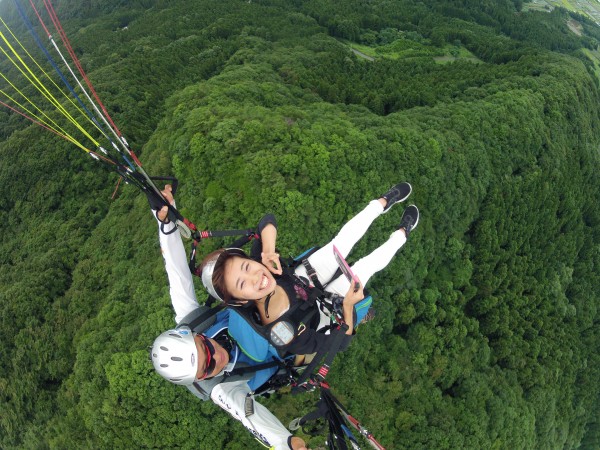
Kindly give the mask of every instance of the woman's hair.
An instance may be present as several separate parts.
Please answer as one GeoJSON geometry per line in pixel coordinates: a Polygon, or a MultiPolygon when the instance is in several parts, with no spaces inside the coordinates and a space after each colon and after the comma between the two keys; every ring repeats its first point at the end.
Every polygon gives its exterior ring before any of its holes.
{"type": "Polygon", "coordinates": [[[230,252],[226,249],[219,249],[212,252],[205,257],[200,266],[202,272],[208,262],[218,257],[217,262],[215,265],[212,276],[212,285],[222,298],[225,304],[229,305],[236,304],[238,299],[233,298],[226,288],[225,281],[225,268],[228,260],[236,256],[242,258],[249,259],[251,258],[241,251],[230,252]]]}

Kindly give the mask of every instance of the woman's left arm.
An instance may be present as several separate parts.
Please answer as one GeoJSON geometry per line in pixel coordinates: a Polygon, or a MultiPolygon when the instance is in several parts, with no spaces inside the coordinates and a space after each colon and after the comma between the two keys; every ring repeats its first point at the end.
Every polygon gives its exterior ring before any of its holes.
{"type": "Polygon", "coordinates": [[[358,282],[358,287],[351,283],[350,287],[345,296],[343,302],[343,317],[348,329],[346,332],[347,335],[352,335],[354,331],[355,325],[355,305],[359,302],[364,299],[364,293],[362,284],[358,282]]]}

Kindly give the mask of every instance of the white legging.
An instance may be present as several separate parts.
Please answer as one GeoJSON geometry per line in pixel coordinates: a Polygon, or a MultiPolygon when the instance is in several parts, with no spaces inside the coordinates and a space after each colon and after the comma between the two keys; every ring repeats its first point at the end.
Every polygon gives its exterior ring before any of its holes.
{"type": "MultiPolygon", "coordinates": [[[[345,224],[334,239],[313,254],[308,259],[320,282],[328,282],[339,268],[333,253],[333,244],[337,247],[345,259],[355,244],[365,233],[371,224],[383,211],[383,205],[377,200],[372,200],[364,209],[345,224]]],[[[362,258],[352,266],[353,272],[360,280],[364,287],[372,275],[386,267],[396,253],[406,242],[406,236],[404,231],[397,230],[391,234],[387,241],[368,255],[362,258]]],[[[326,291],[335,293],[343,297],[351,286],[345,275],[340,275],[325,288],[326,291]]],[[[308,278],[304,265],[299,265],[295,271],[296,275],[308,278]]]]}

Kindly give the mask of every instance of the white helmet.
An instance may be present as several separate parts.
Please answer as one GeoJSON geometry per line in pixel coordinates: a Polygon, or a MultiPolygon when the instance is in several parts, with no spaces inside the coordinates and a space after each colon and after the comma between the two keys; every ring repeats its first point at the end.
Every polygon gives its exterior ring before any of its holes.
{"type": "Polygon", "coordinates": [[[164,378],[176,384],[185,385],[191,385],[196,380],[198,353],[193,333],[189,327],[182,326],[176,329],[172,329],[164,332],[155,339],[151,352],[151,358],[156,371],[164,378]]]}
{"type": "Polygon", "coordinates": [[[223,256],[224,255],[230,255],[239,256],[245,258],[249,258],[247,254],[242,250],[238,248],[228,248],[216,254],[209,259],[204,261],[203,264],[201,279],[204,286],[210,295],[216,299],[224,302],[224,296],[222,292],[217,292],[216,288],[213,284],[213,274],[216,266],[223,256]]]}

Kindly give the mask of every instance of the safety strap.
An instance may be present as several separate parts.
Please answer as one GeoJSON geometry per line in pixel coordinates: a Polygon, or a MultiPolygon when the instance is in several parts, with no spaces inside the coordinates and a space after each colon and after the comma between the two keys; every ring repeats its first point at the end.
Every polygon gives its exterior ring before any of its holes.
{"type": "Polygon", "coordinates": [[[341,322],[343,315],[341,311],[341,306],[343,301],[343,297],[325,290],[325,286],[342,274],[342,270],[338,268],[332,277],[323,284],[319,280],[315,270],[310,263],[307,257],[301,260],[313,285],[311,287],[305,278],[294,275],[294,277],[303,288],[311,292],[312,296],[319,299],[319,307],[325,314],[331,314],[336,318],[336,322],[341,322]]]}
{"type": "Polygon", "coordinates": [[[224,372],[224,379],[230,376],[242,375],[248,373],[253,372],[257,372],[264,369],[274,367],[278,367],[283,368],[287,367],[287,363],[273,358],[273,360],[269,362],[262,363],[257,365],[252,365],[240,367],[235,368],[228,372],[224,372]]]}
{"type": "Polygon", "coordinates": [[[307,423],[322,418],[326,419],[329,426],[328,441],[330,449],[346,450],[349,448],[347,444],[346,439],[350,440],[352,448],[359,448],[356,439],[348,427],[351,426],[361,435],[366,439],[372,448],[379,450],[386,450],[375,438],[372,433],[361,424],[357,419],[352,416],[335,396],[331,392],[329,387],[321,385],[319,402],[318,400],[315,410],[310,412],[304,416],[293,420],[290,424],[289,430],[294,431],[302,427],[303,431],[311,436],[315,436],[321,434],[325,425],[314,429],[308,429],[303,426],[307,423]]]}
{"type": "MultiPolygon", "coordinates": [[[[300,277],[292,273],[291,276],[294,283],[295,284],[306,292],[311,302],[315,302],[323,313],[334,318],[336,323],[341,323],[343,320],[343,314],[341,309],[343,302],[343,297],[331,292],[326,291],[315,286],[311,286],[307,279],[304,277],[300,277]]],[[[323,331],[329,330],[331,326],[327,326],[323,331]]]]}
{"type": "Polygon", "coordinates": [[[302,259],[302,263],[305,268],[308,275],[314,286],[320,290],[320,291],[324,291],[324,288],[317,275],[315,270],[312,266],[308,260],[308,258],[302,259]]]}
{"type": "MultiPolygon", "coordinates": [[[[317,409],[301,418],[299,423],[303,425],[307,422],[316,420],[322,417],[327,420],[329,426],[328,435],[328,441],[330,449],[348,450],[346,436],[352,441],[352,448],[359,448],[356,441],[350,432],[348,428],[344,423],[344,419],[337,407],[342,407],[338,400],[333,396],[328,388],[322,386],[320,392],[320,398],[317,404],[317,409]]],[[[309,432],[308,434],[315,435],[309,432]]]]}
{"type": "Polygon", "coordinates": [[[323,363],[316,376],[322,381],[325,379],[336,355],[340,350],[340,348],[346,336],[346,332],[349,327],[345,324],[341,324],[339,328],[332,330],[333,339],[329,348],[322,346],[315,357],[310,363],[296,382],[296,386],[292,387],[292,393],[297,394],[305,391],[307,387],[305,383],[310,382],[309,379],[313,376],[313,372],[322,359],[325,358],[323,363]]]}
{"type": "MultiPolygon", "coordinates": [[[[188,323],[187,326],[192,330],[199,325],[225,308],[226,305],[220,304],[218,306],[212,307],[208,310],[198,316],[188,323]]],[[[181,324],[184,325],[186,324],[181,324]]]]}

